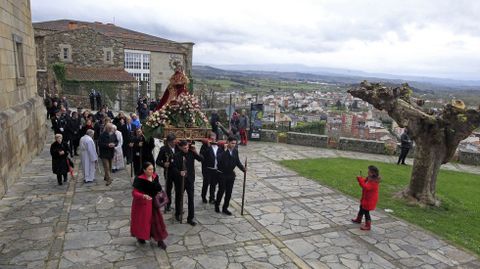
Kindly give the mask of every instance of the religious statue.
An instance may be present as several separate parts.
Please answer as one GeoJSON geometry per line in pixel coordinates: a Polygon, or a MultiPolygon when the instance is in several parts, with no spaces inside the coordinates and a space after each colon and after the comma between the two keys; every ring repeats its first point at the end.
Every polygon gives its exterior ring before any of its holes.
{"type": "Polygon", "coordinates": [[[177,65],[175,69],[175,73],[171,76],[169,84],[166,89],[160,101],[157,105],[155,111],[160,109],[171,102],[177,99],[181,94],[188,93],[188,89],[187,88],[189,81],[188,77],[184,74],[183,66],[177,65]]]}

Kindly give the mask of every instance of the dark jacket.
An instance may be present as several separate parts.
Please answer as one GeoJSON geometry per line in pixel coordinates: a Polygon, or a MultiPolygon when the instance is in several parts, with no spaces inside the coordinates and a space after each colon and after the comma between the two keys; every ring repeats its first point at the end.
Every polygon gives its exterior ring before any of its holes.
{"type": "Polygon", "coordinates": [[[67,132],[70,139],[77,139],[80,137],[81,125],[81,119],[79,118],[75,119],[70,117],[67,123],[67,132]]]}
{"type": "MultiPolygon", "coordinates": [[[[167,177],[171,179],[175,176],[175,175],[172,169],[171,168],[173,165],[174,159],[174,155],[175,155],[169,145],[165,145],[160,148],[160,150],[156,160],[156,164],[161,167],[164,168],[164,175],[169,176],[167,177]],[[169,168],[165,170],[165,164],[164,166],[165,161],[170,163],[169,168]],[[168,174],[168,175],[165,174],[168,169],[168,174]]],[[[175,153],[176,153],[180,150],[177,148],[175,148],[175,153]]]]}
{"type": "Polygon", "coordinates": [[[230,153],[228,149],[226,149],[218,158],[218,170],[220,170],[223,176],[231,178],[231,177],[235,178],[235,174],[234,170],[236,166],[237,167],[245,173],[245,169],[239,158],[238,152],[235,148],[232,152],[231,156],[230,153]]]}
{"type": "Polygon", "coordinates": [[[114,133],[110,135],[108,132],[104,132],[100,135],[98,143],[99,151],[99,157],[102,159],[113,159],[114,155],[114,147],[111,148],[107,145],[110,143],[114,143],[116,147],[118,145],[118,141],[116,136],[114,133]]]}
{"type": "Polygon", "coordinates": [[[50,153],[52,157],[52,172],[55,174],[62,174],[60,175],[66,174],[70,171],[69,170],[67,163],[67,156],[69,152],[68,146],[64,141],[60,145],[59,143],[55,141],[55,142],[51,144],[50,151],[50,153]],[[58,153],[63,150],[64,152],[63,156],[58,153]]]}
{"type": "Polygon", "coordinates": [[[132,137],[130,142],[134,144],[132,149],[133,151],[133,157],[138,159],[141,154],[142,160],[142,166],[144,162],[149,162],[153,164],[154,164],[155,161],[152,152],[155,146],[154,142],[153,137],[149,140],[147,141],[143,135],[139,137],[137,136],[132,137]],[[140,142],[142,142],[142,146],[140,148],[140,142]]]}
{"type": "Polygon", "coordinates": [[[185,162],[187,173],[186,181],[187,180],[194,183],[195,180],[195,171],[194,164],[195,160],[200,161],[200,162],[204,160],[203,156],[200,154],[194,154],[191,150],[186,153],[180,150],[174,155],[174,161],[171,169],[173,173],[177,179],[181,178],[180,173],[180,171],[184,170],[183,167],[183,159],[185,156],[185,162]]]}
{"type": "Polygon", "coordinates": [[[412,147],[412,143],[408,135],[404,132],[401,136],[401,148],[410,149],[412,147]]]}
{"type": "Polygon", "coordinates": [[[220,146],[218,146],[216,157],[211,144],[209,147],[208,144],[203,144],[200,150],[200,154],[204,157],[204,161],[202,163],[202,172],[207,169],[210,168],[214,168],[215,164],[215,160],[217,160],[217,170],[218,168],[218,157],[224,152],[224,148],[220,146]]]}

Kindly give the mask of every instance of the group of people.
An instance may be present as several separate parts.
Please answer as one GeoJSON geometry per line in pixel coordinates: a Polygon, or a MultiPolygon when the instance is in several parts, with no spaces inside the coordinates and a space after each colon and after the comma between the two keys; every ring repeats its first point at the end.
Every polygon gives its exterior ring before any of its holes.
{"type": "MultiPolygon", "coordinates": [[[[214,203],[216,212],[231,215],[229,208],[235,177],[235,166],[246,173],[246,169],[240,161],[237,148],[237,139],[230,135],[225,142],[217,142],[215,133],[211,132],[210,138],[203,141],[199,152],[195,146],[195,142],[177,139],[174,134],[168,134],[157,157],[152,156],[155,143],[153,138],[145,139],[138,117],[133,113],[128,116],[121,112],[116,117],[105,105],[95,114],[88,110],[71,111],[62,106],[52,117],[52,128],[55,134],[55,141],[50,147],[53,173],[57,175],[58,184],[61,185],[68,180],[68,174],[71,170],[73,163],[72,159],[80,154],[81,167],[84,183],[94,182],[99,160],[103,166],[104,179],[108,187],[113,181],[112,174],[130,164],[134,175],[131,232],[141,245],[149,238],[156,239],[160,248],[167,248],[163,241],[167,235],[166,229],[160,209],[155,207],[155,197],[162,190],[156,168],[160,167],[163,171],[168,202],[165,206],[165,212],[171,211],[173,202],[176,221],[183,221],[183,202],[185,192],[188,208],[187,223],[195,227],[194,202],[195,160],[202,163],[203,184],[201,194],[203,203],[214,203]],[[175,201],[172,200],[172,190],[175,190],[175,201]]],[[[232,134],[231,130],[225,132],[232,134]]]]}
{"type": "Polygon", "coordinates": [[[248,134],[247,130],[249,127],[249,118],[246,114],[246,110],[242,110],[241,113],[235,111],[230,119],[229,123],[230,127],[228,129],[220,123],[220,118],[217,111],[213,111],[210,117],[209,122],[212,127],[212,133],[213,131],[218,139],[224,134],[228,137],[230,136],[235,138],[238,145],[242,145],[246,146],[248,142],[248,134]]]}
{"type": "MultiPolygon", "coordinates": [[[[183,219],[183,204],[185,192],[187,196],[187,223],[193,226],[197,224],[194,219],[194,195],[195,173],[195,160],[202,163],[203,184],[201,194],[203,203],[210,203],[215,205],[215,212],[220,213],[220,205],[225,193],[221,212],[226,215],[233,215],[228,209],[236,176],[234,170],[236,166],[246,174],[246,169],[240,161],[236,145],[236,139],[230,136],[225,143],[217,143],[216,136],[212,131],[210,138],[202,141],[202,146],[199,153],[192,141],[182,140],[177,140],[173,133],[168,134],[163,145],[160,150],[155,162],[157,166],[163,168],[166,188],[166,198],[165,212],[172,211],[172,190],[175,189],[175,219],[181,223],[183,219]],[[209,195],[207,201],[207,192],[209,195]],[[216,190],[218,184],[218,192],[216,190]]],[[[159,182],[159,177],[155,170],[155,164],[146,161],[143,166],[143,172],[134,179],[132,194],[133,198],[131,216],[131,233],[141,245],[151,238],[157,241],[160,248],[167,249],[164,241],[168,234],[166,228],[160,208],[159,193],[163,190],[159,182]]]]}
{"type": "MultiPolygon", "coordinates": [[[[72,158],[81,154],[81,163],[85,183],[94,182],[98,159],[102,162],[104,173],[104,179],[109,186],[113,180],[111,174],[125,168],[125,164],[131,164],[137,175],[141,170],[142,163],[146,161],[154,162],[152,151],[154,147],[154,143],[153,139],[147,141],[143,135],[140,122],[137,116],[133,113],[128,116],[121,112],[114,117],[112,112],[105,105],[95,114],[88,110],[84,111],[80,108],[75,111],[71,111],[61,105],[59,110],[51,115],[52,127],[56,137],[56,141],[52,145],[52,156],[55,160],[52,164],[53,172],[58,175],[64,176],[64,180],[57,183],[60,185],[67,180],[68,166],[65,173],[65,169],[57,169],[69,160],[69,154],[72,158]],[[56,154],[62,150],[59,149],[65,149],[63,154],[56,154]]],[[[74,163],[70,159],[70,166],[74,163]]]]}

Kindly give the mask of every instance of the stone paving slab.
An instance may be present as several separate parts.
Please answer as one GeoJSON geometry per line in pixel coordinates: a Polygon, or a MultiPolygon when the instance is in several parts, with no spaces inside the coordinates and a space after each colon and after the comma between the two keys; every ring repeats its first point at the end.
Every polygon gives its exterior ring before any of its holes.
{"type": "MultiPolygon", "coordinates": [[[[62,186],[57,186],[55,176],[51,172],[51,161],[47,144],[42,153],[26,166],[22,175],[0,202],[0,268],[220,268],[480,268],[478,257],[455,247],[421,229],[398,220],[381,211],[375,211],[372,215],[374,226],[371,232],[359,231],[358,225],[350,223],[349,219],[356,214],[359,202],[299,175],[278,164],[277,160],[341,156],[390,162],[396,162],[395,157],[304,147],[292,145],[254,142],[247,147],[239,147],[242,163],[248,155],[249,169],[246,185],[245,216],[240,215],[241,196],[243,184],[243,173],[237,172],[231,205],[232,216],[215,213],[213,205],[202,203],[200,196],[202,181],[199,162],[196,167],[197,179],[195,185],[195,212],[198,225],[194,227],[174,221],[170,213],[164,215],[169,235],[166,241],[168,247],[167,251],[160,250],[153,241],[141,246],[130,235],[131,182],[128,168],[113,174],[114,181],[111,186],[105,186],[102,173],[97,173],[95,183],[84,184],[81,173],[62,186]]],[[[474,167],[453,164],[445,168],[463,171],[476,171],[474,167]]]]}

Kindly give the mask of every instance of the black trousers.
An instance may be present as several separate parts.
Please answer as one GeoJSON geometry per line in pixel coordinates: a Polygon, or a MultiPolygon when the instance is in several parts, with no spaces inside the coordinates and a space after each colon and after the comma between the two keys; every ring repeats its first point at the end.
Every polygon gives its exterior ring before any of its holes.
{"type": "Polygon", "coordinates": [[[68,175],[67,173],[63,174],[57,174],[57,181],[59,185],[62,185],[62,175],[64,180],[63,181],[63,182],[67,182],[68,178],[67,179],[68,175]]]}
{"type": "Polygon", "coordinates": [[[122,150],[125,158],[126,158],[127,162],[127,164],[130,164],[132,161],[132,151],[131,147],[128,146],[128,144],[124,146],[122,146],[122,150]]]}
{"type": "Polygon", "coordinates": [[[174,178],[168,177],[167,173],[164,173],[166,189],[166,193],[169,199],[169,202],[167,203],[167,207],[170,207],[172,202],[172,192],[174,180],[172,179],[174,178]]]}
{"type": "Polygon", "coordinates": [[[183,197],[186,190],[187,196],[188,208],[188,212],[187,221],[189,221],[193,220],[194,216],[194,181],[191,181],[186,178],[185,179],[184,184],[184,188],[183,192],[181,189],[182,181],[181,183],[182,179],[182,177],[175,178],[175,215],[179,217],[183,209],[183,197]]]}
{"type": "Polygon", "coordinates": [[[216,170],[208,169],[208,167],[204,174],[202,187],[202,191],[201,195],[202,199],[206,199],[206,195],[208,190],[209,190],[209,201],[211,201],[215,200],[215,192],[216,186],[218,183],[218,178],[219,174],[216,170]]]}
{"type": "Polygon", "coordinates": [[[219,189],[217,193],[216,202],[216,206],[219,206],[221,201],[224,194],[225,192],[225,198],[224,203],[222,209],[224,210],[228,209],[230,200],[231,198],[233,188],[235,179],[235,175],[223,175],[218,178],[219,179],[218,184],[219,182],[219,189]]]}
{"type": "Polygon", "coordinates": [[[70,145],[70,152],[72,155],[77,153],[77,151],[79,144],[80,138],[75,137],[71,139],[70,142],[69,147],[70,145]]]}
{"type": "Polygon", "coordinates": [[[399,158],[397,162],[397,164],[401,164],[399,163],[405,164],[405,158],[407,157],[409,150],[409,148],[401,148],[401,152],[399,158]]]}
{"type": "Polygon", "coordinates": [[[365,216],[366,221],[371,221],[371,217],[369,211],[364,209],[360,206],[359,212],[358,213],[359,219],[362,219],[363,217],[364,214],[365,216]]]}

